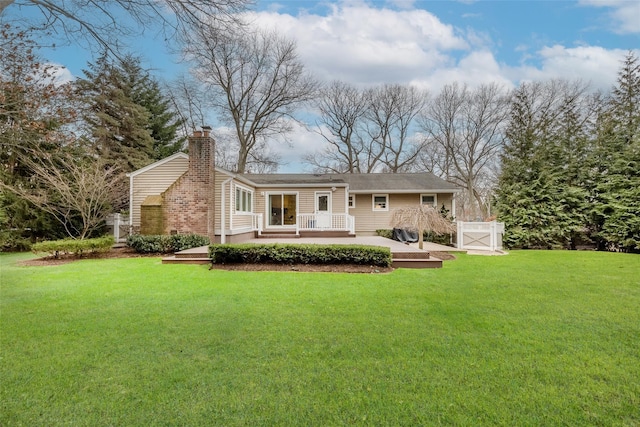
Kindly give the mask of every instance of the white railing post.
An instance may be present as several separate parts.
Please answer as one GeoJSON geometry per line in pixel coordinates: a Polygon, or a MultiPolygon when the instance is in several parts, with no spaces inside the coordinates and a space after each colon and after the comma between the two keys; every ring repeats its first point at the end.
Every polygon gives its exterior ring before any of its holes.
{"type": "Polygon", "coordinates": [[[496,241],[496,222],[492,220],[489,224],[490,240],[490,251],[495,251],[496,241]]]}
{"type": "Polygon", "coordinates": [[[252,217],[253,224],[252,225],[253,230],[257,231],[258,236],[262,236],[263,224],[263,215],[261,214],[253,214],[252,217]]]}
{"type": "Polygon", "coordinates": [[[113,224],[114,230],[114,238],[115,242],[119,242],[120,238],[120,216],[122,216],[118,213],[115,213],[114,216],[114,226],[113,224]]]}

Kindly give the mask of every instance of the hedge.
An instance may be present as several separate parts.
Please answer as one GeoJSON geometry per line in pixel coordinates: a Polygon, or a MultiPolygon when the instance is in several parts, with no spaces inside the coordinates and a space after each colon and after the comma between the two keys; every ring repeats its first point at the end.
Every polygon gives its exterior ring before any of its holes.
{"type": "Polygon", "coordinates": [[[127,245],[139,253],[158,253],[163,254],[176,252],[196,247],[205,246],[210,244],[210,240],[208,237],[195,234],[177,234],[173,235],[130,235],[127,239],[127,245]]]}
{"type": "Polygon", "coordinates": [[[209,246],[209,256],[213,264],[256,263],[297,264],[351,264],[387,267],[391,265],[392,259],[390,249],[385,247],[358,245],[331,245],[309,244],[215,244],[209,246]]]}
{"type": "Polygon", "coordinates": [[[31,250],[35,253],[47,252],[56,257],[57,257],[61,254],[73,254],[79,257],[84,253],[106,252],[112,248],[114,244],[114,240],[113,236],[104,236],[106,237],[79,240],[70,238],[66,239],[51,241],[45,241],[33,244],[31,250]]]}

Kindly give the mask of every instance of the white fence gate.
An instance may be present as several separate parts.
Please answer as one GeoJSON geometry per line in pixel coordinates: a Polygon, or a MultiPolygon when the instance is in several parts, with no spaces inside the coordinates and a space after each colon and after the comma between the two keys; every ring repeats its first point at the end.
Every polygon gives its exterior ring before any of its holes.
{"type": "Polygon", "coordinates": [[[107,216],[106,220],[106,224],[110,230],[114,237],[116,243],[121,243],[126,242],[128,236],[130,232],[129,221],[129,217],[124,217],[118,213],[107,216]]]}
{"type": "Polygon", "coordinates": [[[502,237],[504,233],[504,223],[499,223],[495,221],[489,222],[467,222],[457,221],[457,247],[461,249],[494,251],[498,250],[502,250],[502,237]]]}

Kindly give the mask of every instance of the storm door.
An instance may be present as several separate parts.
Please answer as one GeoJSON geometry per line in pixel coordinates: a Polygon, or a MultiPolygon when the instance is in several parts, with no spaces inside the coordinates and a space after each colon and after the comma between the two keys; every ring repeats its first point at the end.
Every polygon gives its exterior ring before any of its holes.
{"type": "Polygon", "coordinates": [[[315,195],[316,199],[315,203],[317,224],[319,228],[331,228],[331,192],[316,192],[315,195]]]}

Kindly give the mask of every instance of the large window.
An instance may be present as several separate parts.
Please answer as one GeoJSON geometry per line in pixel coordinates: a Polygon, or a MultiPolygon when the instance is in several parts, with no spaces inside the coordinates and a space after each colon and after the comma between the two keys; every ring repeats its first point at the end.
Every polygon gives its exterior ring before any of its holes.
{"type": "Polygon", "coordinates": [[[253,210],[252,202],[253,198],[253,192],[243,187],[236,186],[235,195],[235,208],[236,212],[243,213],[251,213],[253,210]]]}
{"type": "Polygon", "coordinates": [[[295,226],[297,218],[297,194],[269,194],[268,199],[268,212],[269,216],[268,225],[273,226],[295,226]]]}
{"type": "Polygon", "coordinates": [[[388,211],[389,209],[388,199],[388,195],[386,194],[375,194],[372,196],[373,206],[373,211],[388,211]]]}

